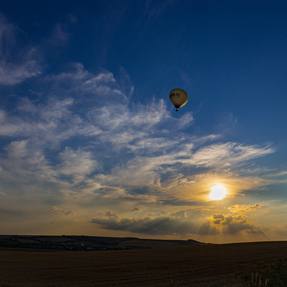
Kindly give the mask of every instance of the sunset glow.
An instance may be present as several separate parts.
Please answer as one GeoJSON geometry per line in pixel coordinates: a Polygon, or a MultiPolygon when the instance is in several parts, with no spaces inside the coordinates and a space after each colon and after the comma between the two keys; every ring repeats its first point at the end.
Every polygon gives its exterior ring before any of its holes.
{"type": "Polygon", "coordinates": [[[210,188],[209,199],[212,200],[219,201],[217,200],[222,200],[227,196],[228,192],[227,188],[222,184],[215,184],[210,188]]]}

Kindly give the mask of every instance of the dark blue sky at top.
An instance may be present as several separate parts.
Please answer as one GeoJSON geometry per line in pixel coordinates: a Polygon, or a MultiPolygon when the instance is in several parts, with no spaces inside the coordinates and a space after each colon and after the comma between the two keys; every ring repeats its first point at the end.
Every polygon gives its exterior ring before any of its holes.
{"type": "Polygon", "coordinates": [[[106,69],[116,74],[127,73],[135,87],[134,101],[146,103],[154,97],[167,98],[168,90],[176,86],[186,88],[191,97],[191,102],[187,109],[193,110],[195,121],[189,132],[202,133],[210,132],[227,133],[229,138],[238,139],[244,143],[272,143],[278,152],[262,161],[272,161],[274,165],[284,165],[287,153],[286,113],[287,99],[287,16],[287,3],[283,1],[183,1],[8,1],[1,3],[0,12],[19,27],[23,42],[42,46],[45,53],[43,59],[46,74],[61,70],[69,62],[81,62],[88,70],[95,72],[106,69]],[[69,40],[65,47],[49,48],[46,42],[55,23],[62,23],[69,34],[69,40]]]}

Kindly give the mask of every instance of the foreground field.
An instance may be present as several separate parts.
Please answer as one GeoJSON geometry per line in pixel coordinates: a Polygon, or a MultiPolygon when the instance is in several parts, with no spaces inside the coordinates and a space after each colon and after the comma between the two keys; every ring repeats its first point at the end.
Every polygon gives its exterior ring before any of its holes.
{"type": "MultiPolygon", "coordinates": [[[[219,245],[199,245],[149,249],[102,251],[45,251],[5,249],[0,250],[0,287],[29,286],[75,286],[79,287],[84,286],[152,286],[253,286],[250,282],[243,285],[243,278],[255,272],[262,271],[273,263],[283,262],[287,261],[287,242],[271,242],[267,243],[254,243],[219,245]]],[[[274,286],[266,281],[263,286],[274,286]]]]}

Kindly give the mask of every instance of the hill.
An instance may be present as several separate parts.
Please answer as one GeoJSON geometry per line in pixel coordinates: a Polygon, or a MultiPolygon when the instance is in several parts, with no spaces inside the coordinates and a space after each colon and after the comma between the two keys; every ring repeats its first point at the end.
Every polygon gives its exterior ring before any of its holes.
{"type": "Polygon", "coordinates": [[[73,251],[82,250],[88,251],[97,250],[121,250],[134,249],[157,248],[163,248],[183,246],[199,245],[204,243],[193,240],[157,240],[133,238],[109,237],[85,236],[45,236],[23,235],[0,235],[0,248],[10,248],[29,249],[46,250],[44,249],[53,250],[75,250],[73,251]]]}

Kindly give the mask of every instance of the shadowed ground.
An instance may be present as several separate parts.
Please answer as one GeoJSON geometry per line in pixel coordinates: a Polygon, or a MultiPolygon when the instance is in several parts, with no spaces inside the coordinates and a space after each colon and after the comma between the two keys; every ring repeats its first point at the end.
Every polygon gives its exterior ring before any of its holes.
{"type": "Polygon", "coordinates": [[[259,270],[264,266],[279,260],[287,260],[287,242],[266,242],[262,243],[227,244],[223,245],[210,245],[190,244],[189,246],[175,245],[171,247],[145,249],[102,251],[71,251],[29,250],[4,249],[0,250],[0,286],[7,287],[16,286],[124,286],[244,286],[236,283],[245,274],[249,274],[254,270],[259,270]]]}

